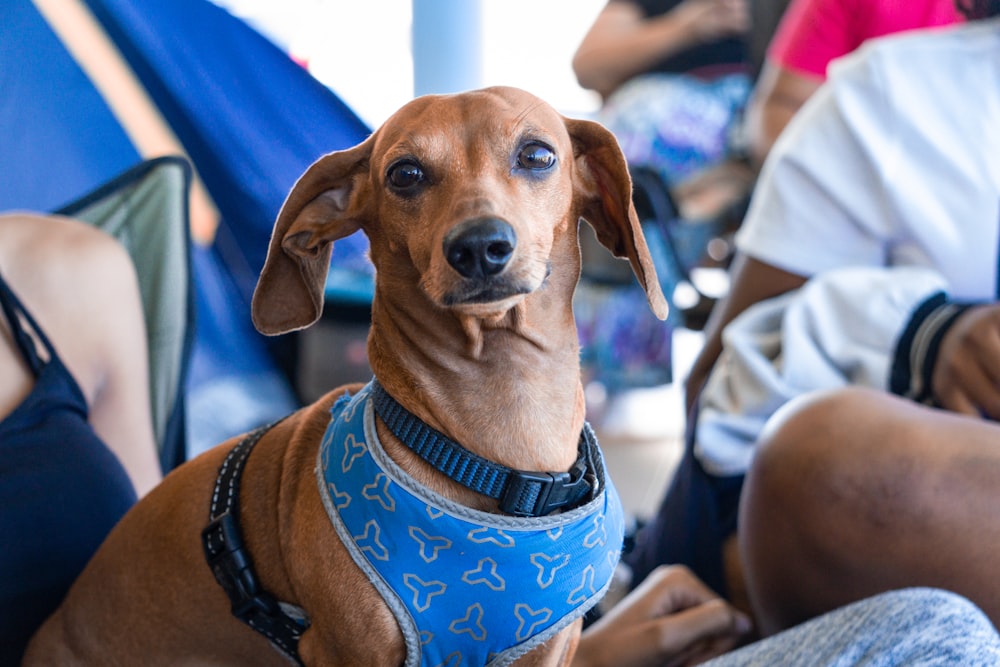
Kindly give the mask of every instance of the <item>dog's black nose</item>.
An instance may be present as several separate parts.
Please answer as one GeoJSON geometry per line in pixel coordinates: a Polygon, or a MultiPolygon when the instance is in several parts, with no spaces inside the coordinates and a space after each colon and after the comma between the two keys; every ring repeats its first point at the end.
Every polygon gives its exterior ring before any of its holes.
{"type": "Polygon", "coordinates": [[[494,218],[478,218],[461,223],[447,233],[443,243],[443,250],[448,263],[461,275],[466,278],[482,278],[498,274],[507,266],[516,245],[516,235],[511,225],[502,220],[494,218]]]}

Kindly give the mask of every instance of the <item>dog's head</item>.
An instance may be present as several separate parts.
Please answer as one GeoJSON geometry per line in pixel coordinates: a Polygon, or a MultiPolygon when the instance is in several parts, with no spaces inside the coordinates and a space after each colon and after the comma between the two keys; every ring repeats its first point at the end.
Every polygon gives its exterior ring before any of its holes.
{"type": "Polygon", "coordinates": [[[631,200],[631,183],[624,157],[610,132],[595,122],[565,118],[536,97],[514,88],[491,88],[454,95],[420,97],[403,107],[360,145],[319,158],[300,178],[285,201],[274,228],[266,260],[252,301],[253,322],[263,334],[279,334],[311,325],[322,313],[324,286],[334,241],[361,229],[368,235],[379,280],[417,286],[437,306],[475,317],[498,317],[551,280],[577,281],[579,275],[578,222],[582,217],[594,227],[598,240],[616,256],[628,258],[655,314],[664,319],[668,310],[631,200]],[[571,262],[571,267],[555,276],[554,261],[571,262]]]}

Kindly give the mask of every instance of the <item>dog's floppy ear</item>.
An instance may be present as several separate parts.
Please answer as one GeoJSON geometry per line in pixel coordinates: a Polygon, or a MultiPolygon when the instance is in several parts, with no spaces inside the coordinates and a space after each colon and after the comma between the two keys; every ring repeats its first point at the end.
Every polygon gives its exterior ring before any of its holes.
{"type": "Polygon", "coordinates": [[[266,335],[276,335],[307,327],[315,322],[322,314],[325,282],[329,268],[333,242],[350,235],[360,228],[359,192],[360,183],[367,174],[367,164],[373,141],[369,139],[353,148],[328,154],[313,163],[298,180],[283,204],[273,230],[264,266],[259,277],[252,299],[252,320],[257,330],[266,335]]]}
{"type": "Polygon", "coordinates": [[[576,170],[574,189],[582,217],[594,228],[597,238],[614,256],[628,259],[632,269],[645,291],[649,305],[656,316],[662,320],[666,318],[668,310],[632,199],[632,185],[626,161],[613,134],[599,123],[585,120],[566,119],[566,125],[573,142],[576,170]]]}

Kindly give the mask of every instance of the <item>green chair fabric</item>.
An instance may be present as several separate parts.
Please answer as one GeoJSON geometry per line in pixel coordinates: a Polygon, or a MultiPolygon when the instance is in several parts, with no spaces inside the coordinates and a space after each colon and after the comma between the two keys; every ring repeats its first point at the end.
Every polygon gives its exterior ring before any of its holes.
{"type": "Polygon", "coordinates": [[[185,381],[194,338],[194,300],[192,284],[188,202],[192,173],[190,165],[184,158],[168,156],[143,162],[83,197],[59,209],[56,213],[85,221],[103,230],[119,240],[131,255],[137,271],[146,322],[150,369],[150,392],[154,430],[164,474],[184,461],[186,454],[186,433],[184,413],[185,381]]]}

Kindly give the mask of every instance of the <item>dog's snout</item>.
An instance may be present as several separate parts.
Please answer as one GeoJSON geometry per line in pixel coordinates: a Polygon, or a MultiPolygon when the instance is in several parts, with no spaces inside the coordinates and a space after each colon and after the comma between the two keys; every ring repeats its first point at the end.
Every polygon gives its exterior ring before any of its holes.
{"type": "Polygon", "coordinates": [[[449,264],[461,275],[466,278],[483,278],[498,274],[504,270],[513,254],[516,244],[516,234],[510,224],[497,218],[480,218],[461,223],[447,234],[443,243],[444,254],[449,264]]]}

